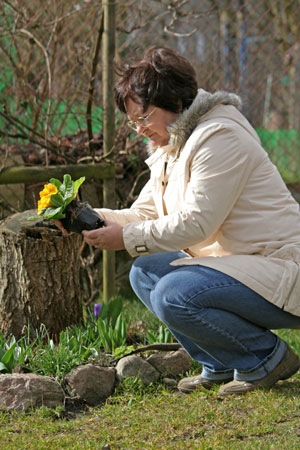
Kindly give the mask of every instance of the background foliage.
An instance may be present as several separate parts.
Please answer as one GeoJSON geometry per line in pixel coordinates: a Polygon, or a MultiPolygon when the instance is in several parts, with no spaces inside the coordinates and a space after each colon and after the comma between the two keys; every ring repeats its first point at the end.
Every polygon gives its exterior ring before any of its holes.
{"type": "MultiPolygon", "coordinates": [[[[300,10],[298,2],[289,0],[190,0],[117,0],[116,5],[116,65],[135,59],[149,45],[167,45],[189,58],[197,70],[199,87],[212,91],[219,89],[231,90],[241,95],[244,104],[243,111],[256,129],[264,145],[295,197],[300,201],[300,76],[300,10]]],[[[26,2],[19,0],[3,0],[0,5],[0,169],[11,166],[61,164],[96,161],[103,161],[102,144],[102,130],[101,57],[95,53],[97,41],[101,32],[101,16],[102,2],[98,0],[33,0],[26,2]],[[88,121],[91,121],[93,136],[92,142],[86,130],[88,121]],[[92,109],[88,108],[92,93],[92,109]],[[95,77],[91,72],[96,63],[95,77]]],[[[149,175],[143,161],[146,157],[145,142],[130,132],[124,117],[118,114],[114,151],[116,164],[120,170],[116,178],[116,191],[117,207],[129,207],[149,175]]],[[[21,185],[0,185],[0,219],[14,212],[35,207],[41,185],[21,185]]],[[[94,181],[82,188],[82,197],[94,206],[102,206],[102,183],[94,181]]],[[[85,267],[93,265],[99,256],[97,252],[85,255],[85,267]]],[[[120,252],[118,260],[124,258],[120,252]]]]}
{"type": "MultiPolygon", "coordinates": [[[[244,101],[244,112],[259,133],[266,148],[289,182],[298,181],[299,176],[300,80],[299,76],[300,60],[300,11],[298,3],[288,0],[204,0],[200,2],[193,0],[143,0],[139,2],[118,0],[116,4],[117,11],[116,38],[116,64],[133,59],[148,46],[153,44],[171,46],[191,60],[197,69],[199,86],[212,91],[219,89],[231,90],[240,94],[244,101]]],[[[101,24],[101,0],[54,0],[23,2],[19,0],[4,0],[0,6],[0,81],[1,107],[0,111],[1,161],[2,167],[10,163],[8,156],[20,155],[17,163],[37,163],[41,164],[70,162],[89,157],[86,133],[86,114],[91,78],[91,72],[98,32],[101,24]]],[[[99,157],[101,153],[101,66],[98,58],[98,68],[94,81],[92,123],[99,157]]],[[[125,152],[131,161],[135,160],[132,141],[129,137],[129,129],[122,127],[117,136],[116,153],[125,152]]],[[[19,203],[11,200],[11,208],[22,208],[25,199],[20,199],[19,203]]]]}

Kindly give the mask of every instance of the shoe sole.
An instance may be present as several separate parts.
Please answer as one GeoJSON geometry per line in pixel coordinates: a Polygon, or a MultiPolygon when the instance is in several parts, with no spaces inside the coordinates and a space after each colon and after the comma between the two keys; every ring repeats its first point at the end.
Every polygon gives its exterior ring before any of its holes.
{"type": "MultiPolygon", "coordinates": [[[[289,378],[295,374],[300,368],[300,360],[298,356],[288,347],[287,352],[284,357],[285,361],[281,361],[278,366],[282,365],[283,371],[274,376],[268,380],[268,382],[263,383],[260,385],[252,385],[252,389],[249,385],[248,389],[242,389],[242,385],[239,390],[234,390],[234,386],[232,391],[222,391],[222,387],[219,392],[219,396],[232,395],[242,395],[248,392],[258,389],[267,389],[273,386],[277,381],[281,380],[285,380],[289,378]],[[289,366],[284,370],[284,365],[289,366]]],[[[251,382],[248,383],[251,385],[251,382]]]]}
{"type": "Polygon", "coordinates": [[[294,364],[295,364],[293,368],[290,368],[288,372],[287,373],[283,373],[278,379],[279,380],[285,380],[289,378],[295,374],[300,368],[300,360],[297,355],[292,353],[291,356],[292,356],[294,360],[294,364]]]}
{"type": "Polygon", "coordinates": [[[201,387],[202,387],[209,390],[210,389],[212,389],[214,385],[208,385],[210,386],[206,385],[206,386],[202,384],[200,386],[200,383],[198,388],[197,386],[197,388],[193,388],[191,389],[178,387],[178,390],[183,393],[188,394],[189,394],[198,390],[199,390],[199,387],[201,387]]]}
{"type": "Polygon", "coordinates": [[[209,390],[224,383],[226,383],[233,380],[232,379],[231,377],[230,379],[217,381],[209,383],[208,382],[204,383],[197,383],[199,384],[195,387],[188,388],[188,387],[181,386],[177,386],[177,389],[181,392],[189,394],[190,393],[194,392],[200,388],[198,387],[202,387],[209,390]]]}

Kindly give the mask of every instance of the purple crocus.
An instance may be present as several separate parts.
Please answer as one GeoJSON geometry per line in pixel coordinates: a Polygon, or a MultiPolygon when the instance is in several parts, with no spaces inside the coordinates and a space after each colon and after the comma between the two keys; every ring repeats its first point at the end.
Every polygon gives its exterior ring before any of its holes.
{"type": "Polygon", "coordinates": [[[94,313],[96,320],[98,319],[100,312],[101,308],[101,304],[95,303],[94,306],[94,313]]]}

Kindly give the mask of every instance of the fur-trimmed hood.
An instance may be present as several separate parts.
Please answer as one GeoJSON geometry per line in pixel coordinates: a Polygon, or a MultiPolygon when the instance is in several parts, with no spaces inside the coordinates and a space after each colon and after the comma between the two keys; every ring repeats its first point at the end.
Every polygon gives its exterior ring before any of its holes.
{"type": "MultiPolygon", "coordinates": [[[[241,108],[242,104],[241,98],[236,94],[223,91],[217,91],[214,93],[210,93],[202,89],[199,89],[196,97],[190,107],[181,113],[175,122],[174,122],[167,128],[170,135],[168,146],[180,150],[194,130],[203,116],[216,106],[221,104],[224,105],[232,105],[239,109],[241,108]]],[[[157,148],[150,143],[148,145],[148,150],[149,154],[154,153],[157,148]]]]}

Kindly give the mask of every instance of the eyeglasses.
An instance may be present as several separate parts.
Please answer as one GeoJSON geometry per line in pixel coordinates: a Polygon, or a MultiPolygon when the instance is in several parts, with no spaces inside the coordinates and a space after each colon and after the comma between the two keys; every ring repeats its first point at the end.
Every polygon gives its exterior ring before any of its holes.
{"type": "Polygon", "coordinates": [[[148,122],[148,121],[150,117],[157,108],[155,106],[154,108],[150,113],[145,116],[141,117],[138,117],[137,120],[128,120],[128,126],[134,130],[135,131],[137,131],[137,127],[139,126],[143,127],[147,127],[149,123],[148,122]]]}

